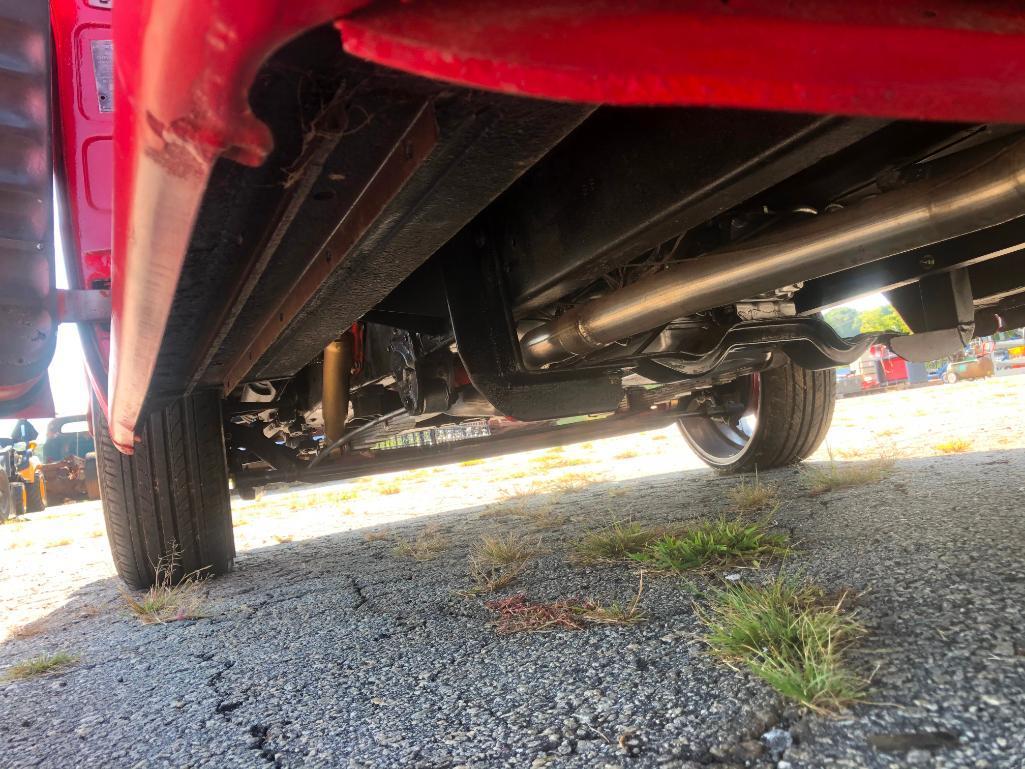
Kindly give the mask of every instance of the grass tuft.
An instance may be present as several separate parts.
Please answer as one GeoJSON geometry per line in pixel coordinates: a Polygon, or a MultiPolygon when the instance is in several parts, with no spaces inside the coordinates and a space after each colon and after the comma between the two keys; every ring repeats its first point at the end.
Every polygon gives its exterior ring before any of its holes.
{"type": "Polygon", "coordinates": [[[847,592],[830,602],[821,589],[805,585],[795,579],[781,576],[766,586],[744,584],[719,591],[711,596],[711,607],[700,616],[707,629],[706,640],[714,654],[732,664],[742,665],[777,689],[780,693],[818,712],[832,712],[864,699],[867,681],[847,669],[843,663],[844,652],[865,633],[862,626],[845,608],[847,592]]]}
{"type": "Polygon", "coordinates": [[[780,504],[780,496],[778,488],[775,484],[763,482],[758,477],[756,472],[753,481],[742,480],[740,484],[727,491],[727,497],[732,508],[741,513],[751,513],[765,511],[771,512],[777,510],[780,504]]]}
{"type": "Polygon", "coordinates": [[[581,563],[595,563],[621,561],[640,553],[649,545],[664,534],[662,530],[633,521],[617,521],[606,527],[586,535],[575,547],[575,560],[581,563]]]}
{"type": "Polygon", "coordinates": [[[498,633],[504,635],[526,632],[542,632],[556,630],[582,630],[589,626],[604,625],[629,625],[644,621],[645,617],[638,607],[643,590],[643,579],[638,588],[638,592],[632,602],[622,605],[616,603],[606,606],[592,599],[561,599],[551,602],[529,602],[523,593],[487,602],[484,605],[496,615],[494,625],[498,633]]]}
{"type": "Polygon", "coordinates": [[[204,601],[202,583],[202,569],[184,575],[179,579],[175,578],[179,569],[180,551],[172,545],[171,552],[159,560],[156,567],[156,583],[138,599],[122,589],[122,595],[129,608],[140,620],[143,624],[157,624],[201,618],[204,601]]]}
{"type": "Polygon", "coordinates": [[[766,524],[721,518],[677,534],[666,534],[651,542],[640,551],[630,554],[631,558],[652,569],[677,572],[720,567],[728,564],[745,563],[756,565],[759,560],[784,555],[788,549],[788,539],[783,535],[766,532],[766,524]]]}
{"type": "Polygon", "coordinates": [[[479,542],[472,550],[471,558],[487,566],[504,566],[524,561],[538,555],[540,542],[530,542],[521,535],[509,533],[499,536],[483,536],[479,542]]]}
{"type": "Polygon", "coordinates": [[[892,469],[895,461],[893,457],[885,456],[870,460],[856,463],[852,462],[835,463],[830,450],[828,463],[821,465],[807,465],[802,468],[802,477],[810,494],[818,495],[841,489],[852,488],[877,482],[883,479],[892,469]]]}
{"type": "Polygon", "coordinates": [[[381,495],[393,495],[398,494],[402,491],[402,487],[396,483],[391,484],[383,484],[376,487],[377,493],[381,495]]]}
{"type": "Polygon", "coordinates": [[[520,535],[511,533],[500,536],[485,536],[472,548],[468,559],[470,577],[473,585],[462,594],[469,596],[491,593],[511,584],[523,570],[527,562],[538,555],[540,551],[540,540],[532,543],[520,535]]]}
{"type": "Polygon", "coordinates": [[[417,561],[426,561],[434,558],[449,546],[449,541],[440,532],[437,527],[430,526],[425,529],[412,540],[401,541],[394,549],[397,554],[412,558],[417,561]]]}
{"type": "Polygon", "coordinates": [[[5,672],[5,677],[10,680],[19,680],[46,674],[68,667],[77,662],[78,657],[63,651],[52,654],[38,656],[18,663],[8,668],[5,672]]]}
{"type": "Polygon", "coordinates": [[[969,451],[973,445],[972,441],[958,438],[954,438],[934,445],[934,449],[941,453],[946,454],[963,453],[969,451]]]}

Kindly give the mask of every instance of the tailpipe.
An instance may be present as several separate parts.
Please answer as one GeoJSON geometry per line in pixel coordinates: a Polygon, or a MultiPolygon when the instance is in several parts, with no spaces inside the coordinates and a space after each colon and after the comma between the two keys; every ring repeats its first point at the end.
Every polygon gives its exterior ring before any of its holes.
{"type": "Polygon", "coordinates": [[[616,341],[657,328],[677,318],[735,303],[785,285],[810,280],[1000,224],[1025,214],[1025,141],[1019,141],[981,160],[977,156],[969,163],[935,178],[914,183],[845,208],[690,260],[572,309],[526,334],[521,341],[523,357],[527,367],[536,368],[574,356],[589,354],[616,341]]]}

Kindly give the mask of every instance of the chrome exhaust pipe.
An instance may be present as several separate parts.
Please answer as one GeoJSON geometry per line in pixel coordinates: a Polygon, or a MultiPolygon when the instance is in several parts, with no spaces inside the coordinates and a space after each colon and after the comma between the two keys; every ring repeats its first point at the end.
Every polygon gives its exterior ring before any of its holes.
{"type": "Polygon", "coordinates": [[[937,178],[914,183],[843,209],[690,260],[579,306],[526,334],[521,341],[524,363],[532,368],[593,352],[612,343],[691,314],[734,303],[789,284],[806,281],[1009,221],[1025,214],[1025,141],[1018,141],[995,154],[937,178]]]}

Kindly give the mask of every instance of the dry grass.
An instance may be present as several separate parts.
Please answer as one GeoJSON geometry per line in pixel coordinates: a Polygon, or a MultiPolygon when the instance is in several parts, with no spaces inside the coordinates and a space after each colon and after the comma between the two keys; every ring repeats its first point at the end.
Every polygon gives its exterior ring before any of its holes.
{"type": "Polygon", "coordinates": [[[591,461],[586,459],[573,457],[567,457],[560,455],[543,455],[529,460],[530,463],[539,466],[545,470],[567,467],[591,464],[591,461]]]}
{"type": "Polygon", "coordinates": [[[480,465],[486,461],[483,459],[470,459],[459,463],[459,467],[470,467],[480,465]]]}
{"type": "Polygon", "coordinates": [[[574,548],[574,560],[580,563],[595,563],[623,561],[643,551],[646,547],[664,534],[664,529],[648,526],[635,521],[617,521],[602,529],[592,532],[579,541],[574,548]]]}
{"type": "Polygon", "coordinates": [[[831,458],[829,462],[821,466],[809,465],[802,468],[802,478],[809,492],[813,495],[818,495],[841,489],[852,488],[877,482],[883,479],[892,469],[895,460],[888,458],[879,458],[865,461],[836,463],[831,458]]]}
{"type": "Polygon", "coordinates": [[[635,458],[640,456],[640,452],[635,450],[629,449],[620,452],[614,455],[614,459],[624,460],[629,459],[635,458]]]}
{"type": "Polygon", "coordinates": [[[53,628],[52,614],[51,616],[38,619],[16,627],[10,630],[8,636],[9,638],[22,640],[38,636],[53,628]]]}
{"type": "Polygon", "coordinates": [[[381,495],[393,495],[398,494],[402,491],[402,487],[396,483],[391,484],[383,484],[374,488],[376,492],[381,495]]]}
{"type": "Polygon", "coordinates": [[[556,528],[564,524],[568,520],[567,516],[554,513],[554,504],[533,500],[527,495],[520,498],[511,498],[482,512],[480,518],[505,518],[510,517],[519,518],[529,523],[536,529],[548,530],[556,528]]]}
{"type": "Polygon", "coordinates": [[[412,558],[417,561],[424,561],[431,560],[449,547],[449,541],[436,526],[428,526],[413,539],[400,541],[395,548],[395,552],[400,555],[412,558]]]}
{"type": "Polygon", "coordinates": [[[78,657],[63,651],[52,654],[38,656],[18,663],[6,669],[5,676],[9,680],[19,680],[46,674],[69,667],[77,662],[78,657]]]}
{"type": "Polygon", "coordinates": [[[203,617],[205,592],[202,583],[202,570],[191,572],[178,579],[180,552],[172,545],[171,552],[159,560],[156,567],[156,584],[149,588],[140,599],[122,589],[123,598],[129,608],[140,620],[144,624],[160,624],[169,622],[196,619],[203,617]]]}
{"type": "Polygon", "coordinates": [[[504,566],[524,561],[537,556],[540,552],[540,540],[532,541],[519,534],[510,533],[497,536],[483,536],[471,551],[471,559],[484,565],[493,567],[504,566]]]}
{"type": "Polygon", "coordinates": [[[843,663],[845,651],[864,635],[864,629],[846,609],[848,593],[830,600],[820,588],[804,585],[792,578],[778,577],[767,586],[741,585],[720,591],[712,596],[710,610],[699,613],[707,629],[706,640],[714,653],[732,665],[745,667],[786,696],[818,712],[834,712],[849,704],[863,700],[868,681],[847,670],[843,663]]]}
{"type": "Polygon", "coordinates": [[[493,593],[511,584],[524,569],[526,562],[518,562],[505,567],[490,567],[476,562],[470,559],[469,574],[471,581],[471,586],[458,594],[467,597],[471,597],[493,593]]]}
{"type": "Polygon", "coordinates": [[[502,491],[502,502],[521,503],[539,495],[554,493],[564,493],[582,490],[594,484],[608,481],[610,477],[601,473],[568,472],[547,479],[536,481],[528,486],[520,486],[502,491]]]}
{"type": "Polygon", "coordinates": [[[781,502],[779,490],[776,484],[768,483],[761,481],[756,474],[752,481],[742,480],[740,484],[729,490],[726,495],[730,505],[733,509],[740,513],[746,514],[758,512],[772,512],[778,509],[781,502]]]}
{"type": "Polygon", "coordinates": [[[677,533],[668,533],[649,543],[639,552],[632,553],[628,556],[652,570],[678,572],[713,569],[739,564],[758,566],[763,560],[784,555],[788,552],[788,540],[784,535],[767,532],[767,523],[720,518],[677,533]]]}
{"type": "Polygon", "coordinates": [[[86,536],[90,538],[99,538],[105,536],[105,531],[101,529],[96,529],[89,532],[86,536]]]}
{"type": "Polygon", "coordinates": [[[371,531],[364,534],[364,540],[367,542],[388,541],[392,538],[392,533],[390,529],[382,529],[375,531],[371,531]]]}
{"type": "Polygon", "coordinates": [[[935,450],[943,454],[950,454],[963,453],[969,451],[973,445],[973,441],[959,438],[955,438],[934,445],[935,450]]]}
{"type": "Polygon", "coordinates": [[[542,492],[553,493],[563,493],[582,490],[596,484],[608,481],[608,476],[601,473],[592,473],[570,472],[561,475],[549,481],[539,483],[538,487],[542,492]]]}
{"type": "Polygon", "coordinates": [[[551,602],[530,602],[522,593],[502,599],[490,601],[484,605],[496,615],[494,625],[498,633],[504,635],[526,632],[541,632],[557,630],[582,630],[589,626],[604,625],[629,625],[644,621],[644,616],[638,607],[644,587],[642,580],[633,601],[622,605],[616,603],[604,605],[590,598],[582,599],[567,598],[551,602]]]}
{"type": "Polygon", "coordinates": [[[527,562],[540,554],[540,540],[533,542],[518,534],[509,533],[499,536],[484,536],[471,550],[468,560],[470,577],[472,585],[463,595],[480,595],[493,592],[509,585],[523,570],[527,562]]]}
{"type": "Polygon", "coordinates": [[[277,543],[282,544],[291,542],[295,539],[293,535],[282,535],[276,534],[271,536],[277,543]]]}

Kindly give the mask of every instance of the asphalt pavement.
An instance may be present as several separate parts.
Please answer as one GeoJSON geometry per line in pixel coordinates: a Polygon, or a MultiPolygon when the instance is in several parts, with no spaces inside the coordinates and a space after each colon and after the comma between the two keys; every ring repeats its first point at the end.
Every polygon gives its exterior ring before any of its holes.
{"type": "MultiPolygon", "coordinates": [[[[773,520],[798,543],[783,567],[831,590],[853,589],[868,636],[851,658],[855,669],[871,678],[869,701],[835,717],[811,714],[783,701],[767,685],[708,656],[691,592],[685,580],[649,578],[639,604],[648,621],[634,625],[504,636],[497,634],[484,598],[459,595],[468,584],[467,553],[482,535],[520,529],[538,538],[540,554],[502,595],[523,592],[537,601],[584,595],[605,603],[632,601],[639,581],[627,566],[578,566],[566,556],[582,534],[607,520],[629,518],[650,523],[704,519],[727,509],[726,492],[738,481],[698,469],[587,483],[517,501],[543,511],[543,529],[528,516],[495,515],[493,504],[473,504],[405,521],[250,549],[242,553],[233,575],[208,582],[204,619],[143,626],[125,610],[116,579],[107,576],[79,586],[37,623],[41,631],[13,635],[0,646],[0,669],[35,655],[66,649],[78,663],[58,673],[0,684],[0,766],[5,767],[469,767],[779,767],[958,767],[1017,769],[1025,765],[1025,515],[1025,449],[1017,447],[900,459],[886,481],[821,495],[809,495],[796,468],[766,473],[761,479],[778,484],[784,501],[773,520]],[[414,540],[426,530],[445,545],[434,559],[419,561],[395,551],[397,542],[414,540]]],[[[762,580],[768,572],[745,572],[743,579],[762,580]]]]}

